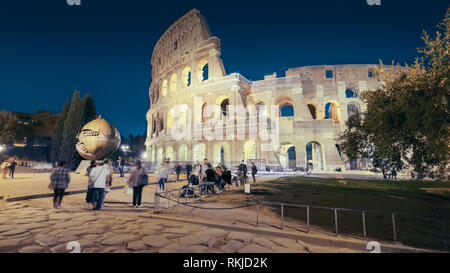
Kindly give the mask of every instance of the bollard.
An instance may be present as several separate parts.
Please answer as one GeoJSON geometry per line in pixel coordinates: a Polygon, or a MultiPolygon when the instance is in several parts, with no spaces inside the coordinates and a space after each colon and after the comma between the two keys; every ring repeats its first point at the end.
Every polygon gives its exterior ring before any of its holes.
{"type": "Polygon", "coordinates": [[[363,227],[363,235],[365,240],[367,239],[366,232],[366,226],[365,215],[365,211],[362,211],[362,215],[363,227]]]}
{"type": "Polygon", "coordinates": [[[307,233],[309,233],[310,227],[310,208],[311,207],[307,206],[307,233]]]}
{"type": "Polygon", "coordinates": [[[281,229],[285,228],[284,227],[284,222],[283,224],[284,220],[284,205],[285,204],[281,203],[281,229]]]}
{"type": "Polygon", "coordinates": [[[335,234],[337,237],[338,233],[338,222],[337,213],[337,209],[334,209],[335,223],[335,234]]]}
{"type": "Polygon", "coordinates": [[[259,227],[259,205],[260,207],[259,203],[256,207],[257,211],[256,226],[259,227]]]}
{"type": "Polygon", "coordinates": [[[397,242],[397,234],[395,220],[395,216],[393,212],[392,214],[392,218],[393,232],[394,242],[397,242]]]}

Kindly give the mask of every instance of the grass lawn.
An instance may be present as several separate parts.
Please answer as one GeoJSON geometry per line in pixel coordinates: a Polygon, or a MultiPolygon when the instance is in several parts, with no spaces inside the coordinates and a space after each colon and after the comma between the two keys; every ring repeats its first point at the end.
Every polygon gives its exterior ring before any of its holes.
{"type": "MultiPolygon", "coordinates": [[[[395,212],[397,238],[401,243],[411,246],[444,250],[449,247],[445,241],[450,239],[450,190],[450,184],[439,182],[396,181],[382,181],[351,179],[342,179],[346,184],[339,183],[337,179],[298,177],[291,177],[270,181],[260,182],[252,185],[252,194],[248,197],[252,200],[278,202],[316,206],[322,206],[368,210],[379,210],[387,212],[376,213],[366,212],[366,224],[367,236],[371,239],[387,241],[393,241],[392,215],[388,212],[395,212]],[[425,218],[411,216],[406,214],[412,214],[433,217],[425,218]],[[432,189],[427,191],[421,188],[432,189]]],[[[338,225],[339,233],[362,236],[363,232],[361,212],[350,212],[338,211],[338,225]]],[[[334,232],[334,211],[322,209],[310,208],[310,224],[334,232]]],[[[230,191],[203,199],[207,202],[211,201],[238,204],[245,204],[246,196],[242,189],[230,191]]],[[[306,221],[306,209],[286,207],[284,211],[284,217],[306,221]]],[[[273,207],[274,212],[280,213],[280,207],[273,207]]]]}

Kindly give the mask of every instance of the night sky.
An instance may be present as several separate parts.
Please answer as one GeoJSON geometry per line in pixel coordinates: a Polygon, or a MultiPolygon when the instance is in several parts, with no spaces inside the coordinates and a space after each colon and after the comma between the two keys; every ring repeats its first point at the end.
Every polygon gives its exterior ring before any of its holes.
{"type": "Polygon", "coordinates": [[[378,63],[380,59],[389,64],[394,60],[401,63],[411,63],[416,55],[416,48],[423,45],[420,35],[423,29],[434,33],[435,27],[444,16],[449,4],[448,0],[409,1],[403,0],[381,0],[381,6],[369,6],[365,0],[351,0],[235,1],[157,1],[119,0],[81,0],[81,6],[69,6],[65,0],[0,0],[0,110],[31,112],[43,110],[59,113],[65,101],[70,98],[76,88],[83,94],[91,93],[98,113],[116,126],[123,135],[143,133],[146,129],[145,115],[149,106],[148,90],[151,80],[151,70],[150,61],[153,48],[159,38],[172,23],[193,8],[197,8],[204,15],[213,34],[222,40],[222,57],[227,74],[237,71],[248,79],[255,80],[263,79],[264,75],[277,72],[279,76],[284,76],[284,71],[291,67],[327,64],[361,64],[378,63]]]}

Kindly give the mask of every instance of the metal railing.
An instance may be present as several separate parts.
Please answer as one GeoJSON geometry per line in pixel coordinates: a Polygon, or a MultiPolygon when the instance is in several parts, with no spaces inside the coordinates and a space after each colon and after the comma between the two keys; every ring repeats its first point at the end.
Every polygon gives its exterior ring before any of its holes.
{"type": "MultiPolygon", "coordinates": [[[[224,209],[234,209],[246,207],[256,206],[256,226],[259,227],[261,223],[261,206],[280,207],[280,229],[285,229],[285,212],[286,208],[302,208],[306,210],[306,230],[302,231],[309,233],[311,229],[311,209],[327,210],[331,211],[333,216],[333,227],[331,231],[335,236],[342,234],[348,235],[348,232],[341,232],[339,224],[339,212],[347,212],[360,215],[362,236],[363,240],[368,240],[367,226],[368,224],[367,220],[368,214],[375,214],[378,216],[385,216],[388,222],[384,225],[379,221],[377,227],[370,226],[374,230],[381,229],[383,237],[385,238],[387,230],[383,231],[383,228],[390,229],[386,224],[391,226],[390,238],[396,243],[402,241],[398,239],[399,221],[398,217],[419,218],[426,223],[430,223],[437,220],[441,221],[441,232],[436,229],[427,229],[421,226],[420,227],[414,226],[414,228],[421,228],[420,235],[424,237],[426,233],[431,235],[431,239],[437,243],[433,245],[441,245],[443,250],[447,250],[448,243],[446,222],[450,218],[442,216],[426,216],[414,214],[393,212],[378,210],[366,210],[343,208],[284,203],[280,202],[270,202],[265,201],[254,203],[250,205],[224,209]]],[[[210,209],[212,208],[190,206],[190,204],[196,201],[200,197],[208,194],[203,194],[207,186],[214,186],[215,182],[208,182],[182,189],[178,189],[161,192],[155,191],[154,212],[159,213],[163,207],[161,203],[161,198],[168,200],[164,208],[171,208],[171,203],[185,205],[201,209],[210,209]],[[189,189],[193,191],[192,195],[188,193],[189,189]],[[184,203],[181,196],[184,191],[184,203]]],[[[236,189],[233,185],[226,184],[223,191],[229,190],[232,187],[236,189]]],[[[330,232],[330,228],[325,228],[325,231],[330,232]]],[[[360,232],[357,237],[362,237],[360,232]]],[[[320,227],[320,225],[315,225],[315,227],[320,227]]]]}
{"type": "Polygon", "coordinates": [[[264,201],[258,203],[256,207],[256,226],[259,227],[260,223],[260,206],[264,205],[271,206],[280,206],[280,229],[284,229],[285,215],[284,211],[286,207],[306,208],[306,228],[305,232],[309,233],[311,224],[311,209],[321,209],[333,211],[334,221],[334,235],[339,235],[338,211],[347,212],[353,212],[361,215],[362,225],[362,233],[364,240],[368,240],[367,229],[367,223],[366,219],[367,213],[383,214],[385,215],[389,214],[391,219],[390,219],[392,231],[392,238],[395,243],[399,242],[398,233],[398,228],[396,216],[415,218],[420,218],[426,221],[441,221],[442,223],[440,234],[441,239],[437,239],[438,235],[438,231],[429,229],[425,230],[422,226],[422,233],[428,232],[433,235],[433,239],[441,243],[444,250],[447,250],[448,241],[445,222],[450,218],[443,216],[426,216],[414,214],[393,212],[378,210],[365,210],[320,206],[316,206],[296,204],[292,204],[277,202],[268,202],[264,201]]]}

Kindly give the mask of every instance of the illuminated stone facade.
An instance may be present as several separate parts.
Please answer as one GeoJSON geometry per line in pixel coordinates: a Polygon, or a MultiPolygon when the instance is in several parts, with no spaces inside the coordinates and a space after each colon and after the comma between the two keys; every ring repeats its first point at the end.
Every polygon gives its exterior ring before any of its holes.
{"type": "MultiPolygon", "coordinates": [[[[332,170],[338,167],[345,169],[362,167],[360,163],[351,164],[345,163],[336,146],[338,136],[345,128],[345,123],[349,115],[358,111],[363,111],[365,106],[358,98],[362,91],[375,89],[379,84],[373,74],[373,65],[330,65],[301,67],[288,69],[284,77],[279,77],[275,74],[266,76],[261,81],[250,81],[238,73],[226,74],[220,55],[220,40],[212,35],[205,20],[198,10],[194,9],[175,22],[163,35],[157,43],[152,56],[152,82],[149,89],[150,102],[151,106],[147,114],[148,130],[146,145],[148,158],[153,168],[161,163],[164,158],[169,158],[171,162],[202,162],[204,158],[215,164],[222,163],[231,168],[242,160],[257,162],[260,168],[283,169],[305,168],[309,161],[315,170],[332,170]],[[174,124],[181,119],[186,123],[188,109],[196,109],[195,98],[201,99],[201,109],[208,105],[216,105],[223,109],[228,105],[242,106],[246,109],[253,105],[266,105],[267,115],[271,119],[270,107],[276,106],[280,113],[279,126],[279,144],[270,151],[261,149],[261,141],[248,139],[248,131],[245,139],[234,140],[200,139],[174,139],[171,134],[174,124]],[[178,110],[174,112],[174,106],[179,106],[178,110]]],[[[227,113],[222,110],[213,114],[213,119],[226,121],[227,113]]],[[[206,123],[209,118],[202,113],[200,118],[193,115],[192,119],[206,123]]],[[[249,115],[233,123],[237,126],[247,119],[249,115]]],[[[189,130],[196,131],[195,125],[191,125],[189,130]]]]}

